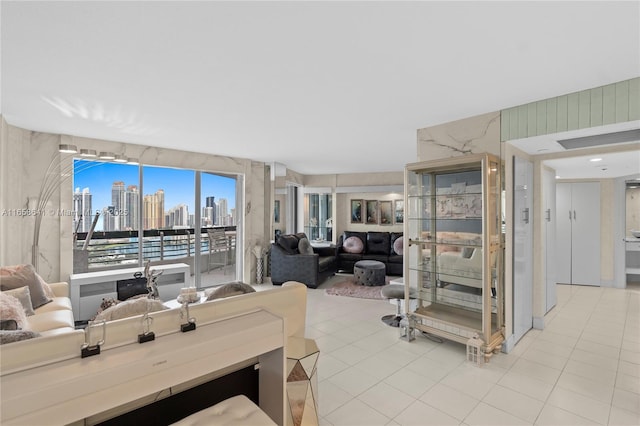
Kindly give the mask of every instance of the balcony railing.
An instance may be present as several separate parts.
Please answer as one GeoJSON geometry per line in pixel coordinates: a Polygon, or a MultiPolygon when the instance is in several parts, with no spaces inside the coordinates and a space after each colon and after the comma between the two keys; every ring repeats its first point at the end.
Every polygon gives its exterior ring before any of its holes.
{"type": "MultiPolygon", "coordinates": [[[[199,247],[195,247],[195,228],[189,228],[185,229],[147,230],[143,231],[142,239],[142,255],[143,263],[147,261],[155,262],[176,261],[194,256],[197,251],[202,255],[209,255],[209,240],[206,227],[198,230],[201,234],[201,243],[199,247]]],[[[87,269],[91,270],[130,265],[137,265],[139,257],[139,239],[137,231],[95,231],[92,235],[86,251],[87,269]]],[[[235,226],[222,227],[229,236],[228,254],[231,259],[235,259],[235,226]]],[[[88,233],[77,233],[74,248],[80,251],[85,243],[88,233]]]]}

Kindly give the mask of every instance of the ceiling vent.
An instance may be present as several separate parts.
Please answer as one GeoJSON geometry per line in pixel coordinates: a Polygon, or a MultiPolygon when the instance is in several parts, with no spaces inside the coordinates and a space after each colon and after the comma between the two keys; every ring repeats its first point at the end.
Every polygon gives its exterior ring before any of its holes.
{"type": "Polygon", "coordinates": [[[632,130],[624,131],[619,132],[590,136],[559,140],[557,142],[567,150],[573,149],[594,147],[599,146],[622,143],[629,142],[640,141],[640,129],[636,129],[632,130]]]}

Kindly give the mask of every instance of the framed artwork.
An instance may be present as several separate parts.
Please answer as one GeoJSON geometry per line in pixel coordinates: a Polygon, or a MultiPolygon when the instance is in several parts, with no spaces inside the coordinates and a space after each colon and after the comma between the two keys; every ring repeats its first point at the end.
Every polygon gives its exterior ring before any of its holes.
{"type": "Polygon", "coordinates": [[[394,223],[398,224],[402,224],[404,221],[404,200],[395,200],[394,203],[394,223]]]}
{"type": "Polygon", "coordinates": [[[379,201],[379,217],[380,225],[393,225],[393,202],[389,200],[390,201],[379,201]]]}
{"type": "Polygon", "coordinates": [[[379,214],[378,207],[378,200],[365,200],[365,224],[378,224],[379,222],[378,218],[379,214]]]}
{"type": "Polygon", "coordinates": [[[363,221],[362,211],[363,209],[363,200],[359,199],[352,199],[351,202],[351,223],[362,223],[363,221]]]}
{"type": "Polygon", "coordinates": [[[274,223],[279,223],[280,221],[280,200],[275,200],[274,203],[274,223]]]}

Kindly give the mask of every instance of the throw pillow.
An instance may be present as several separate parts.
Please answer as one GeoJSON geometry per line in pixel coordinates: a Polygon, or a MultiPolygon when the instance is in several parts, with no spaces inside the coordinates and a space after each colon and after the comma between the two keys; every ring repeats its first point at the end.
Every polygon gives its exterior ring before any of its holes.
{"type": "Polygon", "coordinates": [[[164,306],[161,300],[155,299],[144,298],[130,299],[110,307],[98,314],[94,320],[99,321],[104,320],[108,321],[126,318],[138,315],[142,315],[148,312],[154,312],[169,309],[164,306]]]}
{"type": "Polygon", "coordinates": [[[46,292],[33,266],[29,264],[10,267],[0,268],[0,289],[3,291],[19,288],[28,285],[33,309],[35,309],[53,300],[46,295],[46,292]]]}
{"type": "Polygon", "coordinates": [[[31,301],[29,287],[25,286],[17,289],[10,290],[6,290],[4,293],[12,296],[18,299],[22,305],[25,313],[28,316],[34,315],[35,313],[33,309],[32,303],[31,301]]]}
{"type": "Polygon", "coordinates": [[[278,239],[277,244],[285,250],[289,254],[298,254],[298,238],[294,235],[287,234],[289,235],[281,235],[278,239]]]}
{"type": "Polygon", "coordinates": [[[17,324],[18,329],[24,329],[28,323],[24,309],[22,305],[18,299],[4,292],[0,292],[0,320],[15,320],[17,324]]]}
{"type": "Polygon", "coordinates": [[[0,333],[0,345],[29,339],[41,336],[39,333],[29,330],[2,330],[0,333]]]}
{"type": "Polygon", "coordinates": [[[255,292],[256,291],[252,286],[245,283],[240,282],[231,283],[225,284],[214,289],[210,292],[205,292],[207,295],[207,301],[234,296],[255,292]]]}
{"type": "Polygon", "coordinates": [[[403,236],[399,237],[394,241],[393,248],[394,252],[399,255],[403,255],[403,236]]]}
{"type": "Polygon", "coordinates": [[[301,254],[314,254],[314,250],[309,241],[307,238],[303,238],[299,240],[298,249],[300,253],[301,254]]]}
{"type": "Polygon", "coordinates": [[[350,236],[343,243],[343,248],[345,252],[353,254],[361,254],[364,248],[364,242],[359,238],[354,236],[350,236]]]}

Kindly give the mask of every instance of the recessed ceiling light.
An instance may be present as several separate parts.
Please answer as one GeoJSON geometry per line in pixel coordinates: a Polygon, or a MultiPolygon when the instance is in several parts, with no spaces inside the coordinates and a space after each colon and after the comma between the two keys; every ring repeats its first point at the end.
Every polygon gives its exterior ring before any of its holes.
{"type": "Polygon", "coordinates": [[[558,175],[555,176],[556,179],[560,179],[560,176],[558,175]]]}
{"type": "Polygon", "coordinates": [[[542,149],[538,149],[537,151],[538,153],[545,152],[549,151],[549,149],[543,148],[542,149]]]}
{"type": "Polygon", "coordinates": [[[602,158],[593,158],[588,161],[592,162],[597,162],[602,161],[602,158]]]}

